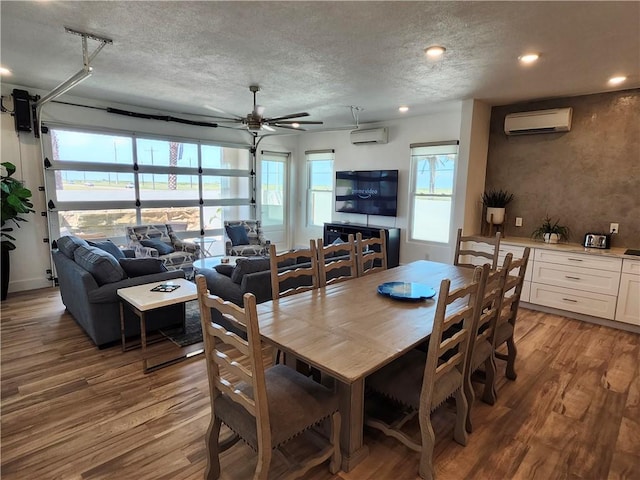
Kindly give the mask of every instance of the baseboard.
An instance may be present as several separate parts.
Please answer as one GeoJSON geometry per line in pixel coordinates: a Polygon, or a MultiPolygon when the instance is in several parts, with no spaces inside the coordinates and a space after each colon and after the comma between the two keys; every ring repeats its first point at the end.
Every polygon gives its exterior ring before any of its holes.
{"type": "Polygon", "coordinates": [[[10,281],[9,286],[8,293],[17,292],[47,288],[54,286],[54,281],[39,277],[37,278],[28,279],[16,281],[10,281]]]}

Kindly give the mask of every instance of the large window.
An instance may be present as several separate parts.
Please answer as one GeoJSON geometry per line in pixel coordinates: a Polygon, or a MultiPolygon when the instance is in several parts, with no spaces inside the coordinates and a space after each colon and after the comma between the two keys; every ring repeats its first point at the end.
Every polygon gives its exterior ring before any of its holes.
{"type": "Polygon", "coordinates": [[[261,151],[260,176],[260,201],[261,221],[263,227],[284,227],[286,218],[286,194],[287,188],[286,177],[288,158],[288,154],[275,152],[261,151]]]}
{"type": "Polygon", "coordinates": [[[307,222],[308,226],[323,226],[324,223],[331,222],[334,203],[333,193],[334,183],[334,150],[328,150],[326,151],[307,151],[306,156],[308,168],[308,177],[307,222]]]}
{"type": "Polygon", "coordinates": [[[417,240],[444,243],[448,243],[452,210],[455,170],[458,154],[458,141],[411,145],[412,190],[411,195],[411,216],[410,235],[412,240],[417,240]]]}
{"type": "Polygon", "coordinates": [[[125,225],[153,223],[171,223],[186,236],[199,236],[202,230],[208,236],[222,235],[223,219],[231,220],[251,218],[250,156],[248,148],[236,148],[205,144],[199,141],[177,141],[159,138],[143,138],[130,134],[95,132],[54,126],[49,129],[50,145],[45,143],[50,164],[45,170],[51,234],[53,238],[66,234],[73,234],[85,238],[112,238],[124,241],[125,225]]]}

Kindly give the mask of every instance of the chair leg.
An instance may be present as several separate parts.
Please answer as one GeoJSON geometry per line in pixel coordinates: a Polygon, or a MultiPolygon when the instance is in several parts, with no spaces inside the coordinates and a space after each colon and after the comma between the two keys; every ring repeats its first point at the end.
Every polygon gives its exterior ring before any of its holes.
{"type": "Polygon", "coordinates": [[[517,350],[513,336],[511,336],[507,341],[508,356],[507,361],[506,370],[505,374],[508,379],[512,380],[516,380],[517,376],[515,369],[515,362],[517,354],[517,350]]]}
{"type": "Polygon", "coordinates": [[[483,402],[484,402],[490,405],[494,405],[497,398],[497,395],[495,387],[495,383],[496,365],[493,353],[490,357],[485,360],[485,372],[484,389],[482,398],[483,402]]]}
{"type": "Polygon", "coordinates": [[[454,440],[461,445],[465,446],[467,444],[468,436],[465,424],[469,413],[469,405],[466,397],[463,391],[463,388],[459,388],[455,393],[456,409],[456,424],[454,428],[454,440]]]}
{"type": "Polygon", "coordinates": [[[341,465],[342,459],[340,445],[340,440],[341,418],[340,412],[335,412],[331,418],[331,427],[330,440],[334,449],[330,461],[329,470],[331,474],[335,474],[341,470],[341,465]]]}
{"type": "Polygon", "coordinates": [[[435,435],[431,421],[430,412],[423,412],[421,408],[419,419],[421,434],[421,450],[419,468],[419,476],[423,479],[428,480],[432,480],[435,478],[435,474],[433,466],[433,455],[435,443],[435,435]]]}
{"type": "Polygon", "coordinates": [[[220,476],[219,448],[219,437],[221,426],[221,421],[213,415],[211,420],[206,435],[207,463],[204,480],[217,480],[220,476]]]}
{"type": "MultiPolygon", "coordinates": [[[[470,373],[464,381],[463,388],[463,393],[466,400],[467,405],[465,417],[465,426],[466,432],[471,433],[472,431],[471,410],[475,400],[475,393],[471,381],[471,377],[472,373],[470,373]]],[[[457,413],[459,416],[460,408],[457,398],[456,397],[456,407],[457,413]]]]}
{"type": "Polygon", "coordinates": [[[269,445],[269,448],[263,448],[259,449],[258,456],[258,460],[255,471],[254,475],[253,480],[267,480],[272,456],[272,451],[269,445]]]}

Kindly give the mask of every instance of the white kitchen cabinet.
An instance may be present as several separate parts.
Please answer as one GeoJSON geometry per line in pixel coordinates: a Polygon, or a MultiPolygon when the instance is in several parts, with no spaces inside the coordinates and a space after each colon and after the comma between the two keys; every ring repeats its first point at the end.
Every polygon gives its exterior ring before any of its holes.
{"type": "Polygon", "coordinates": [[[615,318],[616,304],[621,275],[622,259],[618,258],[577,253],[536,249],[535,251],[529,302],[531,303],[612,320],[615,318]]]}
{"type": "Polygon", "coordinates": [[[616,310],[615,320],[636,325],[640,325],[640,261],[623,259],[622,272],[616,310]]]}

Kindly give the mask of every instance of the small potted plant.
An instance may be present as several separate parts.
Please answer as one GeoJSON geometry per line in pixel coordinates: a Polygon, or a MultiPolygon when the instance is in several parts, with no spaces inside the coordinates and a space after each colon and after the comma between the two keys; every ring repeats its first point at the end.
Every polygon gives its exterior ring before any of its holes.
{"type": "Polygon", "coordinates": [[[9,263],[9,252],[17,247],[14,243],[15,239],[11,234],[14,229],[7,224],[15,224],[16,227],[20,227],[19,222],[26,222],[22,215],[34,212],[33,205],[30,200],[32,195],[31,191],[25,187],[22,182],[12,177],[16,170],[16,166],[9,162],[2,162],[1,164],[3,171],[0,182],[1,192],[1,224],[0,228],[1,270],[1,296],[2,300],[6,299],[8,288],[10,270],[9,263]]]}
{"type": "Polygon", "coordinates": [[[485,191],[482,195],[482,201],[486,208],[486,221],[495,225],[499,225],[504,222],[505,214],[505,208],[511,201],[514,195],[505,190],[496,190],[493,189],[485,191]]]}
{"type": "Polygon", "coordinates": [[[547,214],[542,223],[532,234],[532,238],[545,240],[543,242],[554,244],[560,241],[568,241],[570,233],[569,227],[560,225],[559,220],[553,221],[547,214]]]}

